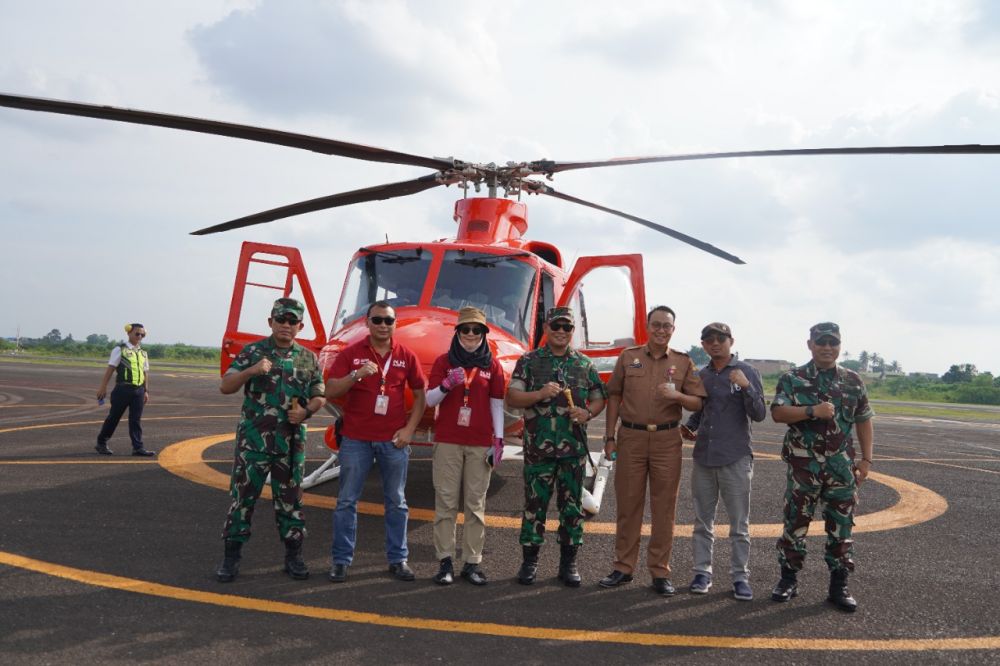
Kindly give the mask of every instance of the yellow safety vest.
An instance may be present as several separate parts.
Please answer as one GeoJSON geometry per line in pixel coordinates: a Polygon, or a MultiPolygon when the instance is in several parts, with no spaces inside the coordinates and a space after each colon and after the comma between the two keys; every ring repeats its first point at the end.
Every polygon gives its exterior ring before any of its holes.
{"type": "Polygon", "coordinates": [[[145,366],[147,362],[147,352],[142,349],[137,349],[129,348],[126,344],[121,344],[121,358],[117,368],[117,375],[116,382],[119,384],[129,384],[137,386],[141,386],[145,384],[145,366]]]}

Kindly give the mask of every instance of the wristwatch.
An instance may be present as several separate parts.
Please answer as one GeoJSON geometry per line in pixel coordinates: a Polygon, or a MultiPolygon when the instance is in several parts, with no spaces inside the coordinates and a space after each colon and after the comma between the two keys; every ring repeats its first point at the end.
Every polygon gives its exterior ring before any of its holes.
{"type": "Polygon", "coordinates": [[[357,369],[353,369],[350,373],[351,378],[355,380],[356,381],[360,381],[361,378],[358,375],[358,371],[357,369]]]}
{"type": "Polygon", "coordinates": [[[616,441],[616,439],[614,435],[604,435],[603,440],[606,443],[610,441],[616,441]]]}
{"type": "Polygon", "coordinates": [[[807,417],[809,418],[813,418],[814,416],[814,410],[812,405],[808,405],[810,406],[807,406],[805,412],[807,417]]]}

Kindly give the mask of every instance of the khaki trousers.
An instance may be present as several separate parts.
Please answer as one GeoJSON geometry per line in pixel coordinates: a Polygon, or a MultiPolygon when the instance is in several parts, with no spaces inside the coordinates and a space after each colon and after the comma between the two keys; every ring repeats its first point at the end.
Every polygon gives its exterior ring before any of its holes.
{"type": "Polygon", "coordinates": [[[618,431],[615,489],[617,514],[614,569],[632,575],[637,565],[646,494],[647,482],[650,490],[651,532],[647,553],[647,566],[653,578],[665,578],[670,576],[670,561],[681,467],[682,440],[678,428],[653,433],[621,427],[618,431]]]}
{"type": "Polygon", "coordinates": [[[481,563],[485,537],[485,508],[486,496],[491,477],[491,468],[486,461],[487,447],[461,445],[446,443],[435,443],[433,449],[433,460],[432,475],[435,492],[435,512],[433,537],[437,560],[456,556],[456,527],[460,498],[464,496],[464,520],[462,554],[464,563],[481,563]]]}

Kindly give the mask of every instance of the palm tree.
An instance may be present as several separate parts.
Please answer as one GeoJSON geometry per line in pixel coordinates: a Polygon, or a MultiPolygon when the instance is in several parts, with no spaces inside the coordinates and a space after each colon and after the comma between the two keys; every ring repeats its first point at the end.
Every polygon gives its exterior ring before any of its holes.
{"type": "Polygon", "coordinates": [[[859,361],[861,371],[866,372],[868,369],[870,360],[871,360],[868,352],[863,350],[858,357],[858,363],[859,361]]]}
{"type": "Polygon", "coordinates": [[[897,360],[893,360],[889,365],[887,369],[889,373],[896,374],[902,374],[902,368],[900,364],[897,360]]]}

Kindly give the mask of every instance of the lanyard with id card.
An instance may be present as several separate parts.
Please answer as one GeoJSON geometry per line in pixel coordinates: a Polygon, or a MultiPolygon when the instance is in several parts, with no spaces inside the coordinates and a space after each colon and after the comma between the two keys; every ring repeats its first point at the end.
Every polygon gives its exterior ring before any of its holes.
{"type": "Polygon", "coordinates": [[[472,383],[478,375],[479,369],[477,366],[464,381],[463,405],[459,408],[457,422],[458,426],[466,427],[470,426],[472,410],[469,404],[470,388],[472,383]]]}
{"type": "Polygon", "coordinates": [[[389,404],[389,396],[385,394],[386,378],[390,367],[392,355],[391,351],[380,373],[380,392],[376,399],[374,409],[374,414],[379,415],[387,415],[389,404]]]}

